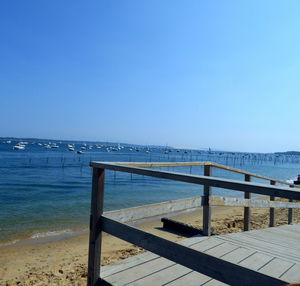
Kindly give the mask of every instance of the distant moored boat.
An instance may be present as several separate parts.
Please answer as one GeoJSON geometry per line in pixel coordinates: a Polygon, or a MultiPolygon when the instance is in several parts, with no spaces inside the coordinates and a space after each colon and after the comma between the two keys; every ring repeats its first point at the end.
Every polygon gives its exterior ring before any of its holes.
{"type": "Polygon", "coordinates": [[[14,148],[12,149],[17,150],[24,150],[25,148],[25,146],[24,145],[20,145],[18,144],[12,147],[14,148]]]}

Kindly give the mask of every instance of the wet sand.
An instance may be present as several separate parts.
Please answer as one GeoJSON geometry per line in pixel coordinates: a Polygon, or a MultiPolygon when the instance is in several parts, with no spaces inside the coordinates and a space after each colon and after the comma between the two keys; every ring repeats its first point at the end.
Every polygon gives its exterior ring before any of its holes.
{"type": "MultiPolygon", "coordinates": [[[[75,285],[77,286],[86,285],[88,249],[88,235],[85,231],[85,233],[66,239],[62,237],[59,241],[45,242],[41,241],[37,244],[25,243],[22,245],[14,245],[0,248],[0,285],[75,285]]],[[[233,207],[219,207],[213,208],[212,225],[212,229],[214,233],[222,234],[242,231],[243,225],[243,208],[233,207]]],[[[105,265],[130,256],[143,252],[144,250],[111,236],[104,234],[103,239],[101,264],[105,265]]],[[[186,237],[186,236],[163,229],[160,220],[141,224],[139,228],[173,241],[178,241],[186,237]]],[[[269,209],[264,209],[252,208],[252,229],[268,227],[269,209]]],[[[181,215],[173,218],[179,221],[187,223],[198,227],[202,227],[202,211],[198,211],[193,213],[181,215]]],[[[279,209],[276,212],[277,225],[287,224],[287,210],[279,209]]],[[[294,211],[295,222],[300,222],[300,210],[294,211]]]]}

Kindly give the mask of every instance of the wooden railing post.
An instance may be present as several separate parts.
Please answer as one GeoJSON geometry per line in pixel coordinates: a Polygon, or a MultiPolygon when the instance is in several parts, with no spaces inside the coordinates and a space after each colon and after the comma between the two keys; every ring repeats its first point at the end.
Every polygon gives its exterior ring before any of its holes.
{"type": "MultiPolygon", "coordinates": [[[[274,227],[275,225],[275,208],[270,208],[270,212],[269,215],[270,213],[269,223],[269,227],[274,227]]],[[[270,196],[270,201],[275,201],[275,197],[274,196],[270,196]]],[[[276,183],[276,181],[271,180],[270,183],[271,185],[275,185],[276,183]]]]}
{"type": "MultiPolygon", "coordinates": [[[[211,234],[211,210],[210,201],[211,191],[211,187],[205,184],[203,189],[204,191],[203,211],[203,235],[210,236],[211,234]]],[[[209,165],[205,165],[204,168],[204,176],[211,176],[211,166],[209,165]]]]}
{"type": "MultiPolygon", "coordinates": [[[[292,224],[293,222],[293,208],[289,208],[288,211],[288,224],[292,224]]],[[[293,200],[291,199],[289,199],[289,202],[293,202],[293,200]]],[[[291,185],[290,185],[291,188],[295,186],[291,185]]]]}
{"type": "MultiPolygon", "coordinates": [[[[250,230],[251,214],[251,212],[250,207],[244,207],[244,231],[246,231],[250,230]]],[[[245,192],[244,194],[244,198],[246,199],[250,199],[251,197],[251,193],[249,192],[245,192]]],[[[251,180],[251,176],[247,174],[245,174],[245,181],[250,182],[251,180]]]]}
{"type": "Polygon", "coordinates": [[[87,285],[90,286],[101,285],[100,274],[101,245],[102,235],[101,226],[99,222],[100,218],[103,213],[104,187],[105,169],[93,168],[92,186],[91,203],[90,225],[89,242],[88,272],[87,285]]]}

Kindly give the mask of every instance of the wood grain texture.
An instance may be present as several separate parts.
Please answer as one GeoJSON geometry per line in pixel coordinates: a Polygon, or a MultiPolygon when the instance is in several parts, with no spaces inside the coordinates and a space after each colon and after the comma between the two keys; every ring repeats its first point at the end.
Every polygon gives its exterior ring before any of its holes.
{"type": "Polygon", "coordinates": [[[260,200],[254,199],[233,198],[231,197],[211,196],[210,199],[210,205],[213,206],[228,206],[245,207],[266,208],[292,208],[299,209],[300,207],[300,203],[285,202],[279,201],[260,200]]]}
{"type": "Polygon", "coordinates": [[[243,285],[268,285],[272,286],[281,285],[285,285],[284,281],[259,273],[215,257],[167,240],[126,225],[102,216],[101,219],[101,226],[104,231],[110,234],[134,244],[181,265],[211,277],[225,283],[232,285],[240,285],[239,281],[243,281],[243,285]]]}
{"type": "Polygon", "coordinates": [[[291,188],[285,188],[281,187],[255,183],[238,181],[236,180],[222,179],[214,177],[203,176],[164,171],[160,170],[160,171],[144,168],[133,167],[129,166],[114,164],[116,163],[95,162],[91,162],[90,165],[95,168],[104,168],[112,170],[142,175],[165,179],[167,179],[189,183],[204,185],[209,185],[207,186],[222,188],[239,191],[255,193],[264,195],[280,197],[298,200],[300,200],[300,192],[295,191],[291,188]]]}
{"type": "Polygon", "coordinates": [[[87,282],[88,286],[93,286],[97,284],[100,274],[100,266],[101,246],[102,234],[98,224],[100,218],[103,212],[104,192],[104,185],[105,169],[99,169],[93,168],[92,187],[92,191],[91,208],[90,221],[89,244],[88,269],[88,275],[87,282]]]}
{"type": "MultiPolygon", "coordinates": [[[[203,192],[203,234],[207,236],[210,236],[211,234],[211,208],[210,204],[211,188],[209,185],[204,185],[203,192]]],[[[205,166],[204,167],[204,176],[211,176],[211,166],[207,165],[205,166]]]]}
{"type": "MultiPolygon", "coordinates": [[[[275,208],[273,207],[271,207],[269,211],[269,227],[274,227],[276,223],[275,220],[276,219],[275,216],[275,208]]],[[[271,185],[276,185],[276,181],[272,180],[270,182],[271,185]]],[[[270,196],[270,201],[275,201],[275,197],[274,196],[270,196]]]]}

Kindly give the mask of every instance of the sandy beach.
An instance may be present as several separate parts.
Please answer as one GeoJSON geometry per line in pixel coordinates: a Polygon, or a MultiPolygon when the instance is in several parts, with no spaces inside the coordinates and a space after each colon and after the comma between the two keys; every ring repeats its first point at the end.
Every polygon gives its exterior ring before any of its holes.
{"type": "MultiPolygon", "coordinates": [[[[67,239],[45,243],[2,247],[0,261],[1,266],[0,271],[0,285],[77,285],[86,285],[88,249],[88,234],[86,233],[67,239]]],[[[213,233],[222,234],[242,231],[243,225],[243,209],[235,207],[219,207],[213,209],[212,226],[213,233]]],[[[101,264],[106,265],[139,253],[143,252],[144,250],[111,236],[105,234],[103,237],[103,248],[101,264]]],[[[173,241],[178,241],[186,237],[176,233],[163,229],[161,221],[154,221],[140,225],[139,228],[173,241]]],[[[268,209],[264,209],[252,208],[252,229],[263,228],[268,226],[268,209]]],[[[178,216],[173,218],[179,221],[187,223],[198,227],[202,225],[202,211],[192,213],[178,216]]],[[[276,212],[277,225],[287,224],[287,210],[279,209],[276,212]]],[[[300,210],[294,211],[294,221],[300,223],[300,210]]]]}

